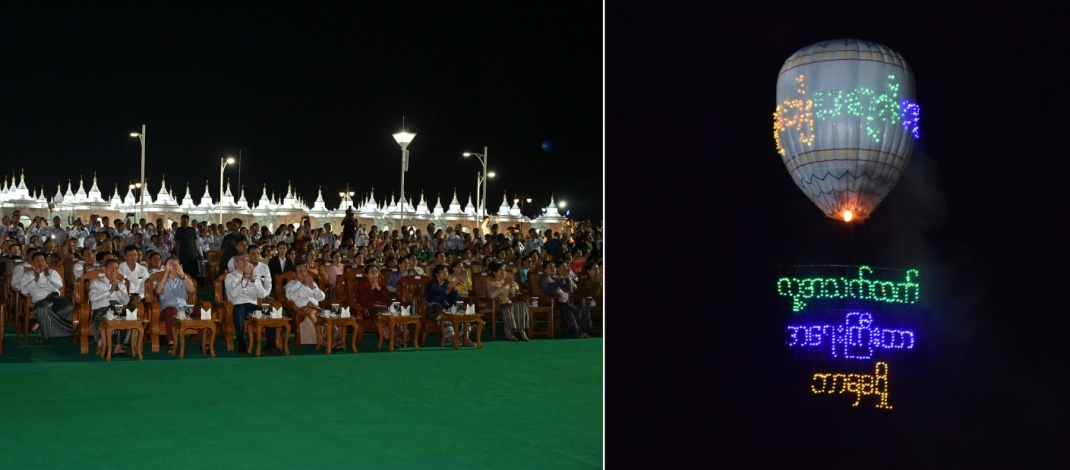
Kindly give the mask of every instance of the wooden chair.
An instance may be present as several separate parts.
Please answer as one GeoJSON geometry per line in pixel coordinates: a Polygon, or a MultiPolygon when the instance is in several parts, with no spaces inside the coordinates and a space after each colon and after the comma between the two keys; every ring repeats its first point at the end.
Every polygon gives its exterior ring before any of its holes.
{"type": "Polygon", "coordinates": [[[532,298],[538,299],[539,307],[532,307],[529,303],[529,328],[528,337],[545,336],[552,339],[555,335],[556,324],[560,321],[554,310],[555,302],[554,297],[544,295],[539,284],[540,275],[534,275],[530,271],[528,277],[532,298]],[[539,319],[544,317],[546,326],[545,328],[538,328],[539,319]]]}
{"type": "Polygon", "coordinates": [[[585,302],[593,300],[596,306],[589,308],[592,324],[592,334],[602,335],[603,313],[603,299],[600,291],[597,295],[588,295],[588,293],[582,291],[582,287],[585,283],[588,275],[584,274],[580,276],[579,284],[581,291],[574,296],[585,302]]]}
{"type": "MultiPolygon", "coordinates": [[[[159,352],[160,344],[160,336],[166,334],[166,327],[161,318],[161,311],[159,299],[156,296],[155,287],[163,278],[166,274],[166,270],[151,275],[146,281],[145,288],[146,296],[145,300],[146,314],[150,320],[148,334],[151,338],[151,352],[159,352]]],[[[187,294],[187,305],[197,305],[197,289],[187,294]]],[[[209,305],[211,309],[211,303],[205,302],[209,305]]]]}
{"type": "Polygon", "coordinates": [[[11,280],[13,276],[13,270],[15,266],[23,262],[10,259],[5,261],[4,272],[4,282],[0,292],[3,292],[4,302],[8,322],[12,322],[15,326],[16,336],[19,331],[19,326],[16,321],[17,317],[17,310],[21,304],[20,293],[11,287],[11,280]]]}
{"type": "Polygon", "coordinates": [[[378,332],[374,321],[364,318],[363,312],[364,308],[360,303],[357,293],[358,284],[363,280],[364,273],[362,268],[349,268],[336,278],[336,287],[339,297],[337,301],[342,307],[348,307],[353,317],[357,318],[357,322],[362,333],[378,332]]]}
{"type": "Polygon", "coordinates": [[[592,333],[598,335],[603,335],[603,324],[604,320],[603,313],[603,300],[601,295],[600,295],[590,297],[595,301],[595,306],[590,308],[590,313],[593,326],[592,333]]]}
{"type": "MultiPolygon", "coordinates": [[[[518,283],[519,287],[520,294],[526,298],[533,295],[530,282],[521,282],[518,269],[513,277],[514,281],[518,283]]],[[[528,275],[529,279],[533,273],[529,270],[528,275]]]]}
{"type": "Polygon", "coordinates": [[[442,334],[438,322],[427,320],[425,308],[426,304],[425,286],[432,280],[430,276],[411,275],[403,277],[398,281],[397,298],[402,307],[408,306],[412,316],[408,318],[401,316],[398,320],[405,323],[420,323],[419,337],[413,336],[414,343],[425,344],[428,334],[428,326],[433,325],[438,334],[442,334]]]}
{"type": "MultiPolygon", "coordinates": [[[[350,307],[352,315],[357,316],[362,334],[375,334],[378,338],[379,330],[376,320],[365,318],[363,314],[365,306],[361,305],[358,296],[358,286],[364,279],[363,267],[349,272],[345,273],[344,280],[346,296],[344,301],[346,305],[350,307]]],[[[386,290],[386,276],[381,274],[378,278],[378,284],[382,289],[386,290]]]]}
{"type": "Polygon", "coordinates": [[[215,311],[218,313],[212,315],[220,319],[219,331],[225,340],[227,351],[234,351],[235,345],[234,339],[235,329],[233,322],[233,303],[227,299],[224,281],[227,274],[221,274],[215,278],[213,285],[215,311]]]}
{"type": "Polygon", "coordinates": [[[208,250],[206,253],[207,264],[206,265],[206,278],[211,279],[217,278],[222,272],[220,269],[221,256],[222,254],[221,250],[208,250]]]}
{"type": "Polygon", "coordinates": [[[22,259],[16,260],[10,259],[5,262],[5,268],[4,285],[2,290],[5,294],[5,301],[6,309],[9,321],[13,322],[17,334],[19,330],[19,326],[16,321],[19,307],[23,304],[18,290],[11,287],[11,280],[13,276],[14,267],[24,263],[22,259]]]}
{"type": "Polygon", "coordinates": [[[165,328],[160,318],[160,312],[159,301],[155,293],[155,287],[167,272],[162,271],[151,275],[145,282],[145,295],[144,302],[146,318],[149,318],[148,334],[151,338],[151,352],[159,352],[159,336],[165,333],[165,328]]]}
{"type": "Polygon", "coordinates": [[[323,290],[325,294],[328,294],[325,298],[325,302],[332,300],[328,292],[326,288],[329,284],[328,280],[329,280],[328,266],[320,260],[317,260],[317,267],[319,272],[319,276],[316,280],[318,286],[323,290]]]}
{"type": "Polygon", "coordinates": [[[425,345],[429,334],[444,334],[439,322],[427,319],[426,310],[426,286],[432,280],[432,276],[420,275],[410,275],[400,279],[398,283],[397,298],[402,307],[409,306],[411,314],[418,319],[421,324],[420,337],[413,339],[425,345]]]}
{"type": "Polygon", "coordinates": [[[491,278],[490,272],[483,272],[472,276],[473,288],[469,296],[470,300],[475,306],[476,312],[484,317],[485,322],[491,326],[492,332],[492,338],[496,339],[496,328],[498,304],[496,299],[490,297],[488,291],[487,285],[491,278]]]}
{"type": "Polygon", "coordinates": [[[69,299],[73,299],[74,293],[74,288],[75,280],[73,275],[75,260],[74,258],[67,258],[62,260],[63,271],[64,275],[62,279],[64,290],[60,293],[69,299]]]}

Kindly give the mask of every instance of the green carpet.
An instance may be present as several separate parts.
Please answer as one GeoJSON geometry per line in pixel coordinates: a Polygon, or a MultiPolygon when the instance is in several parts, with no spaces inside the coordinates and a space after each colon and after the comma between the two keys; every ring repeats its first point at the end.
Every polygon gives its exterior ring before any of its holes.
{"type": "Polygon", "coordinates": [[[94,355],[80,355],[67,339],[54,339],[42,345],[24,343],[8,329],[1,361],[0,407],[6,428],[0,443],[0,468],[184,468],[195,467],[220,468],[586,468],[602,466],[603,404],[603,340],[538,339],[524,344],[492,339],[486,331],[483,350],[440,348],[434,335],[423,349],[376,350],[375,335],[365,335],[357,354],[315,352],[313,346],[291,347],[293,355],[253,357],[225,351],[223,340],[217,341],[217,358],[202,356],[195,342],[182,360],[146,349],[145,360],[121,356],[109,363],[94,355]]]}

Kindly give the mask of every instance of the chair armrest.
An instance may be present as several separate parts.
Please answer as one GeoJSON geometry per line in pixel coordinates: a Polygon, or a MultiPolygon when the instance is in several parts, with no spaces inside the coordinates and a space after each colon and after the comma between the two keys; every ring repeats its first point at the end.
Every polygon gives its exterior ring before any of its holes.
{"type": "Polygon", "coordinates": [[[161,309],[159,301],[154,300],[154,301],[145,304],[150,323],[158,323],[160,320],[161,309]]]}
{"type": "MultiPolygon", "coordinates": [[[[223,301],[215,305],[214,311],[218,312],[219,317],[220,321],[229,322],[233,322],[233,303],[230,301],[223,301]]],[[[202,306],[204,303],[208,303],[203,301],[202,306]]]]}
{"type": "MultiPolygon", "coordinates": [[[[281,301],[281,305],[284,310],[288,312],[294,313],[298,311],[296,304],[290,300],[286,299],[281,301]]],[[[280,303],[277,300],[276,303],[280,303]]]]}

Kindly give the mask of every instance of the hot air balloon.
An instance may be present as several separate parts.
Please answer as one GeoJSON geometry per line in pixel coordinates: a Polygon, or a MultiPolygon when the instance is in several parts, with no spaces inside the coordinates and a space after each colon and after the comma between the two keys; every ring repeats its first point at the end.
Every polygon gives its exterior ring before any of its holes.
{"type": "Polygon", "coordinates": [[[848,221],[866,219],[898,181],[909,160],[919,133],[919,108],[915,100],[913,76],[909,66],[900,54],[883,45],[867,41],[847,39],[820,42],[801,49],[787,59],[778,76],[774,122],[774,134],[778,152],[796,184],[827,216],[848,221]]]}

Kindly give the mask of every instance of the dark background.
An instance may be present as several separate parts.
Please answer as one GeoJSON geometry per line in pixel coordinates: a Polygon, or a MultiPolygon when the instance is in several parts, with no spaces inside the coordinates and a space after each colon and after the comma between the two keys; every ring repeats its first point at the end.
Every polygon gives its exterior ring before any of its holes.
{"type": "Polygon", "coordinates": [[[676,5],[670,8],[606,8],[606,141],[610,175],[606,188],[610,197],[631,194],[637,186],[652,196],[607,206],[614,221],[657,212],[653,222],[636,221],[637,239],[651,251],[634,254],[627,268],[607,270],[615,285],[630,285],[623,301],[607,336],[607,443],[611,461],[665,465],[707,459],[721,466],[752,468],[759,465],[908,467],[1066,464],[1067,329],[1066,198],[1066,67],[1070,38],[1060,14],[1024,3],[976,2],[951,11],[936,3],[803,3],[787,4],[676,5]],[[867,221],[850,225],[826,217],[794,184],[776,152],[772,131],[778,69],[792,53],[817,41],[855,37],[882,43],[901,53],[912,66],[921,113],[921,138],[903,178],[867,221]],[[922,300],[912,311],[888,311],[920,334],[916,349],[880,355],[890,363],[891,410],[874,410],[871,397],[855,410],[841,401],[813,399],[808,389],[811,373],[849,369],[847,364],[802,358],[785,346],[785,326],[802,322],[782,307],[774,284],[782,265],[842,264],[921,270],[922,300]]]}
{"type": "MultiPolygon", "coordinates": [[[[7,177],[25,167],[28,185],[51,196],[70,179],[76,192],[80,175],[88,190],[96,171],[104,197],[140,178],[140,145],[128,135],[147,125],[146,177],[154,197],[164,175],[180,201],[189,182],[195,203],[204,195],[205,181],[218,201],[219,157],[242,154],[241,181],[251,202],[259,200],[265,183],[269,192],[281,200],[290,181],[310,207],[322,186],[327,207],[337,207],[347,183],[362,201],[374,187],[378,203],[400,191],[400,148],[391,135],[403,128],[418,135],[410,145],[411,164],[404,185],[417,204],[422,190],[431,208],[440,194],[447,208],[455,188],[463,206],[473,194],[479,162],[460,154],[489,147],[489,169],[498,175],[489,183],[488,210],[496,213],[504,194],[534,198],[522,211],[532,217],[549,204],[552,193],[575,218],[602,218],[601,8],[597,3],[427,2],[66,2],[4,2],[0,9],[0,45],[2,52],[0,142],[7,177]]],[[[239,194],[237,167],[225,170],[235,195],[239,194]]]]}

